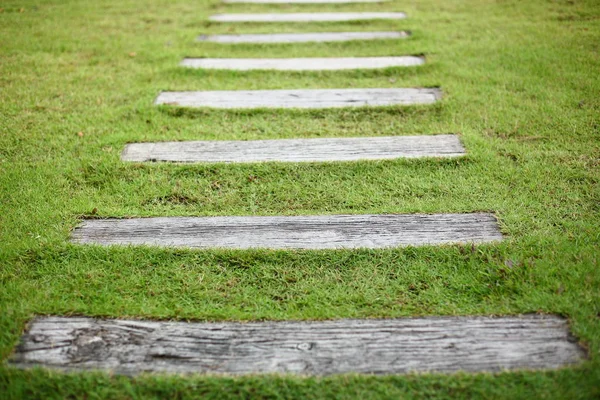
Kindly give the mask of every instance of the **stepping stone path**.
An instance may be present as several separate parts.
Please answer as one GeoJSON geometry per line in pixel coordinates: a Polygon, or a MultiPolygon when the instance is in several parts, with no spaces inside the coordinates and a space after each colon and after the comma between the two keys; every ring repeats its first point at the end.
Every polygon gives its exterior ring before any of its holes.
{"type": "Polygon", "coordinates": [[[424,64],[424,58],[415,56],[403,56],[397,57],[329,58],[301,58],[279,59],[231,59],[187,58],[182,61],[180,65],[186,67],[201,69],[212,69],[235,70],[245,71],[246,70],[279,70],[302,71],[336,70],[355,69],[373,69],[404,66],[416,66],[424,64]]]}
{"type": "Polygon", "coordinates": [[[145,143],[135,143],[127,145],[121,156],[122,160],[142,162],[149,161],[193,162],[225,162],[234,163],[275,161],[280,162],[310,162],[372,160],[403,158],[436,157],[456,157],[466,154],[457,135],[431,135],[429,136],[416,136],[304,139],[237,141],[200,141],[145,143]]]}
{"type": "Polygon", "coordinates": [[[404,39],[410,36],[408,32],[402,31],[395,32],[334,32],[312,33],[259,34],[214,35],[202,35],[198,37],[198,41],[206,41],[210,42],[235,44],[244,43],[296,43],[319,42],[340,42],[360,40],[404,39]]]}
{"type": "Polygon", "coordinates": [[[372,106],[413,105],[434,103],[441,98],[441,91],[435,88],[419,89],[408,88],[404,89],[394,89],[382,88],[380,89],[338,89],[296,90],[216,91],[181,92],[161,92],[156,100],[155,104],[173,105],[185,107],[206,107],[231,109],[236,108],[303,108],[307,109],[372,106]]]}
{"type": "Polygon", "coordinates": [[[291,13],[287,14],[283,13],[267,14],[224,14],[211,16],[209,21],[220,22],[331,22],[346,21],[365,20],[388,19],[402,19],[406,18],[406,14],[401,12],[349,12],[347,13],[291,13]]]}
{"type": "Polygon", "coordinates": [[[219,217],[169,217],[114,219],[88,219],[72,233],[72,242],[82,244],[113,245],[147,245],[192,248],[219,248],[242,249],[258,248],[281,249],[325,249],[384,248],[410,245],[414,246],[459,243],[485,243],[503,240],[494,215],[484,213],[468,214],[442,214],[434,215],[418,214],[396,215],[333,215],[311,216],[243,216],[219,217]]]}
{"type": "MultiPolygon", "coordinates": [[[[553,316],[528,315],[519,317],[442,317],[369,320],[346,320],[311,322],[197,323],[137,321],[51,317],[37,318],[29,327],[11,361],[12,365],[23,368],[40,366],[65,370],[103,369],[126,374],[146,372],[233,374],[290,373],[321,375],[344,373],[392,374],[413,372],[500,371],[507,369],[552,369],[579,363],[585,358],[585,352],[570,336],[566,319],[553,316]]],[[[456,243],[493,243],[503,240],[495,215],[488,213],[454,214],[187,217],[175,217],[87,220],[72,233],[73,243],[104,245],[148,245],[193,248],[348,249],[451,244],[456,243]]],[[[232,162],[282,161],[291,162],[318,161],[341,161],[406,157],[456,157],[465,152],[455,135],[434,136],[237,141],[144,143],[129,144],[121,157],[127,161],[232,162]]],[[[442,92],[437,89],[370,89],[353,89],[168,92],[160,93],[155,103],[194,107],[243,108],[265,107],[288,108],[310,108],[429,104],[439,100],[442,92]]],[[[187,59],[182,65],[198,68],[310,70],[323,69],[369,68],[418,64],[417,60],[400,57],[379,58],[259,60],[241,60],[187,59]]],[[[321,33],[221,35],[205,36],[198,39],[222,43],[284,43],[405,38],[406,32],[331,32],[321,33]]],[[[299,22],[405,18],[404,13],[300,13],[296,14],[230,14],[214,16],[210,20],[225,22],[299,22]]],[[[226,0],[230,2],[260,2],[264,3],[373,2],[377,0],[226,0]]]]}
{"type": "Polygon", "coordinates": [[[296,373],[306,375],[324,375],[345,373],[392,374],[413,372],[500,371],[508,369],[558,368],[581,361],[585,353],[569,336],[567,322],[560,317],[529,315],[521,317],[489,318],[484,317],[412,318],[381,320],[347,320],[307,322],[207,323],[164,322],[80,318],[42,317],[34,321],[10,363],[21,368],[41,366],[62,370],[101,369],[128,375],[144,372],[232,374],[275,373],[296,373]]]}

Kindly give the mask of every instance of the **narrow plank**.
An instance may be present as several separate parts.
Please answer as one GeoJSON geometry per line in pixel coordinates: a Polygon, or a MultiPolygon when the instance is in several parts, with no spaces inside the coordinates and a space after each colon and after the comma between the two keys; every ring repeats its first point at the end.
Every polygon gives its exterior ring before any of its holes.
{"type": "Polygon", "coordinates": [[[272,70],[309,71],[332,70],[365,69],[373,69],[393,67],[401,67],[416,66],[424,64],[425,58],[416,56],[399,56],[395,57],[354,57],[332,58],[285,58],[271,59],[261,58],[241,59],[219,58],[221,59],[201,58],[185,58],[179,65],[190,68],[203,69],[212,69],[235,70],[245,71],[250,70],[272,70]]]}
{"type": "Polygon", "coordinates": [[[204,141],[137,143],[127,144],[121,156],[122,160],[139,162],[154,161],[187,162],[219,162],[236,163],[259,162],[311,162],[373,160],[404,158],[437,157],[458,157],[466,153],[457,135],[428,135],[422,136],[372,137],[269,140],[237,141],[204,141]]]}
{"type": "Polygon", "coordinates": [[[346,21],[365,20],[388,19],[402,19],[406,18],[406,14],[401,12],[352,12],[328,13],[324,12],[322,13],[277,13],[255,14],[220,14],[209,17],[209,20],[215,22],[329,22],[346,21]]]}
{"type": "Polygon", "coordinates": [[[362,40],[404,39],[411,35],[405,31],[384,31],[382,32],[332,32],[312,33],[268,34],[245,34],[223,35],[201,35],[196,40],[220,43],[234,44],[243,43],[269,43],[273,44],[278,43],[297,43],[320,42],[338,42],[362,40]]]}
{"type": "Polygon", "coordinates": [[[236,4],[240,3],[245,4],[330,4],[335,3],[339,4],[362,3],[382,3],[391,1],[389,0],[223,0],[223,3],[236,4]]]}
{"type": "Polygon", "coordinates": [[[186,92],[161,92],[155,101],[157,105],[165,104],[186,107],[239,108],[331,108],[350,107],[430,104],[441,99],[441,90],[434,88],[413,88],[389,89],[325,89],[303,90],[267,90],[245,91],[208,91],[186,92]]]}
{"type": "Polygon", "coordinates": [[[32,322],[9,362],[19,368],[43,367],[64,370],[102,370],[131,375],[143,372],[233,374],[280,373],[310,375],[325,375],[347,373],[372,374],[401,374],[413,372],[491,372],[520,369],[554,369],[578,363],[586,359],[585,351],[571,338],[566,320],[555,316],[526,315],[511,317],[443,317],[376,320],[354,320],[238,323],[232,322],[208,323],[164,322],[84,318],[42,317],[32,322]]]}
{"type": "Polygon", "coordinates": [[[482,243],[499,241],[503,239],[494,215],[487,213],[459,214],[351,215],[289,216],[236,216],[214,217],[166,217],[119,219],[96,219],[84,220],[81,226],[72,232],[72,242],[80,244],[113,245],[143,245],[194,248],[220,248],[241,249],[258,248],[281,249],[329,249],[384,248],[411,245],[415,246],[460,243],[482,243]]]}

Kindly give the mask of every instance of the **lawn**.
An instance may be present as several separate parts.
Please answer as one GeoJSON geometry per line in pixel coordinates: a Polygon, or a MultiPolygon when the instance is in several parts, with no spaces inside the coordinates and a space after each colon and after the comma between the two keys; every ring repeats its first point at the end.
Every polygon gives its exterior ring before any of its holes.
{"type": "Polygon", "coordinates": [[[218,1],[162,0],[4,0],[0,6],[0,336],[0,360],[7,361],[27,323],[35,315],[75,315],[168,320],[289,320],[454,315],[506,315],[541,312],[569,317],[572,332],[588,350],[590,359],[575,367],[552,371],[522,371],[487,374],[380,376],[349,375],[314,378],[287,376],[159,376],[120,377],[99,373],[65,374],[43,370],[20,371],[0,363],[0,392],[3,398],[237,398],[396,398],[403,397],[460,398],[599,398],[600,386],[600,5],[597,0],[427,0],[351,5],[221,5],[218,1]],[[70,231],[85,217],[263,215],[475,212],[488,211],[496,213],[507,240],[499,244],[364,250],[290,251],[198,251],[137,247],[107,248],[69,244],[70,231]],[[118,159],[125,144],[134,141],[256,139],[410,135],[459,133],[468,153],[465,158],[298,164],[268,163],[237,165],[125,164],[118,159]],[[432,106],[315,110],[191,110],[151,104],[160,90],[203,90],[401,87],[438,87],[445,93],[442,102],[432,106]],[[183,69],[177,66],[182,57],[288,57],[383,56],[426,54],[426,66],[377,70],[314,72],[239,72],[183,69]],[[202,33],[411,30],[410,39],[303,44],[227,45],[194,41],[202,33]],[[407,20],[308,24],[208,23],[208,15],[227,12],[264,12],[273,11],[406,11],[407,20]]]}

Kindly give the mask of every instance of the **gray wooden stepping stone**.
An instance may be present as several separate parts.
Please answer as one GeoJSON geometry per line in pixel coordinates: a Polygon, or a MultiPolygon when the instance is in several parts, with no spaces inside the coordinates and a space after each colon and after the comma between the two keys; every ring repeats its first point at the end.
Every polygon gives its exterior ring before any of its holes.
{"type": "Polygon", "coordinates": [[[330,13],[324,12],[322,13],[298,13],[246,14],[220,14],[209,17],[209,21],[220,22],[326,22],[345,21],[364,20],[387,19],[402,19],[406,18],[406,14],[401,12],[348,12],[330,13]]]}
{"type": "Polygon", "coordinates": [[[202,141],[139,143],[128,144],[120,157],[125,161],[218,162],[227,162],[238,163],[275,161],[280,162],[305,162],[344,161],[431,157],[458,157],[466,153],[457,135],[428,135],[420,136],[371,137],[269,140],[237,141],[202,141]]]}
{"type": "Polygon", "coordinates": [[[305,71],[334,70],[361,69],[373,69],[404,66],[416,66],[424,64],[424,58],[415,56],[400,56],[396,57],[355,57],[333,58],[288,58],[268,59],[262,58],[240,59],[218,58],[219,59],[203,58],[186,58],[180,64],[181,66],[200,69],[212,69],[235,70],[282,70],[305,71]]]}
{"type": "Polygon", "coordinates": [[[55,317],[37,317],[30,325],[9,363],[18,368],[43,367],[69,371],[101,370],[130,375],[145,372],[229,374],[283,373],[309,375],[324,375],[350,373],[369,374],[401,374],[413,372],[494,372],[519,369],[555,369],[582,362],[587,354],[570,336],[567,320],[554,316],[526,315],[513,317],[441,317],[376,320],[343,320],[304,322],[300,321],[238,323],[234,322],[198,323],[55,317]]]}
{"type": "Polygon", "coordinates": [[[383,88],[381,89],[330,89],[286,90],[226,91],[167,92],[161,92],[155,101],[157,105],[165,104],[186,107],[206,107],[231,109],[238,108],[331,108],[350,107],[431,104],[441,99],[441,90],[434,88],[410,88],[394,89],[383,88]]]}
{"type": "Polygon", "coordinates": [[[312,33],[295,33],[273,34],[247,34],[225,35],[202,35],[198,37],[199,41],[234,44],[239,43],[295,43],[318,42],[339,42],[361,40],[396,39],[408,38],[409,33],[404,31],[393,31],[387,32],[334,32],[312,33]]]}
{"type": "Polygon", "coordinates": [[[460,214],[350,215],[291,216],[237,216],[215,217],[166,217],[119,219],[96,219],[84,220],[81,226],[72,232],[72,242],[80,244],[113,245],[141,245],[195,248],[219,248],[242,249],[258,248],[281,249],[342,249],[365,248],[387,248],[410,245],[435,245],[459,243],[482,243],[499,241],[503,239],[494,215],[487,213],[460,214]]]}
{"type": "Polygon", "coordinates": [[[223,0],[224,3],[243,3],[247,4],[251,3],[258,4],[319,4],[338,3],[342,4],[347,3],[379,3],[388,2],[391,0],[223,0]]]}

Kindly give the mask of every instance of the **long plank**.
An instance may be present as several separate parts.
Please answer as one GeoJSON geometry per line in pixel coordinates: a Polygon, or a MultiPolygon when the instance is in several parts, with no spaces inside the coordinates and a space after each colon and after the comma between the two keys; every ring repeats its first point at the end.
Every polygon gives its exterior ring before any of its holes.
{"type": "Polygon", "coordinates": [[[185,58],[179,65],[190,68],[205,69],[240,70],[242,71],[253,70],[273,70],[308,71],[331,70],[364,69],[377,69],[379,68],[416,66],[424,64],[424,58],[415,56],[398,56],[396,57],[354,57],[332,58],[279,58],[275,59],[259,58],[241,59],[219,58],[185,58]]]}
{"type": "Polygon", "coordinates": [[[328,13],[324,12],[322,13],[277,13],[255,14],[220,14],[209,17],[209,21],[220,22],[329,22],[344,21],[365,20],[388,19],[402,19],[406,18],[406,14],[401,12],[352,12],[328,13]]]}
{"type": "Polygon", "coordinates": [[[432,104],[441,98],[441,90],[433,88],[419,89],[415,88],[391,89],[331,89],[297,90],[216,91],[178,92],[161,92],[155,101],[157,105],[165,104],[186,107],[238,108],[334,108],[347,107],[432,104]]]}
{"type": "Polygon", "coordinates": [[[143,245],[194,248],[220,248],[241,249],[258,248],[281,249],[328,249],[383,248],[411,245],[435,245],[455,243],[482,243],[499,241],[503,238],[494,215],[486,213],[462,214],[346,215],[294,216],[237,216],[215,217],[166,217],[119,219],[86,219],[72,234],[72,242],[80,244],[113,245],[143,245]]]}
{"type": "Polygon", "coordinates": [[[64,370],[102,370],[131,375],[143,372],[228,374],[281,373],[311,375],[324,375],[346,373],[379,374],[400,374],[412,372],[474,372],[522,369],[554,369],[581,362],[586,356],[584,351],[570,336],[566,320],[553,316],[526,315],[513,317],[444,317],[377,320],[342,320],[313,322],[197,323],[54,317],[37,318],[31,323],[10,363],[19,368],[43,367],[64,370]]]}
{"type": "Polygon", "coordinates": [[[371,137],[268,140],[238,141],[204,141],[137,143],[127,144],[121,156],[122,160],[139,162],[154,161],[187,162],[217,162],[238,163],[275,161],[280,162],[310,162],[372,160],[404,158],[437,157],[458,157],[466,153],[457,135],[428,135],[421,136],[371,137]]]}
{"type": "Polygon", "coordinates": [[[325,4],[336,3],[340,4],[353,3],[379,3],[388,2],[391,0],[223,0],[224,3],[228,3],[233,4],[237,3],[248,4],[325,4]]]}
{"type": "Polygon", "coordinates": [[[224,35],[202,35],[198,37],[199,41],[234,44],[241,43],[296,43],[319,42],[339,42],[361,40],[401,39],[409,37],[409,33],[405,31],[392,31],[384,32],[334,32],[312,33],[295,33],[273,34],[246,34],[224,35]]]}

